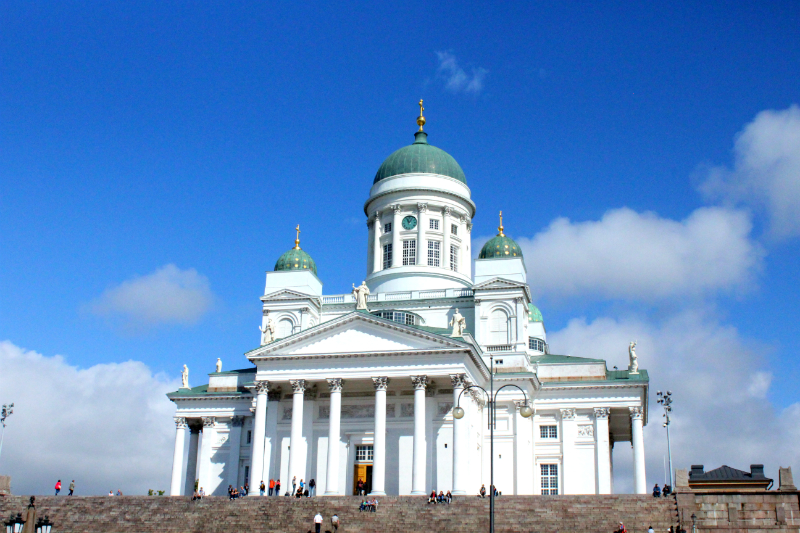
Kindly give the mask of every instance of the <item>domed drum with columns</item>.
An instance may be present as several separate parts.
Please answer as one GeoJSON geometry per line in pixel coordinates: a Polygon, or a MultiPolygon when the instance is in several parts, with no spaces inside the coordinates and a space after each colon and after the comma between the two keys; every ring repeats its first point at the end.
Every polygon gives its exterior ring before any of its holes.
{"type": "MultiPolygon", "coordinates": [[[[504,494],[605,494],[613,492],[613,444],[629,441],[633,448],[633,491],[646,493],[642,428],[647,420],[648,371],[609,370],[602,359],[557,355],[551,351],[541,313],[533,303],[522,250],[499,223],[498,234],[474,254],[471,241],[472,223],[476,210],[462,167],[448,153],[428,143],[421,103],[414,143],[391,154],[379,167],[364,205],[368,246],[366,276],[353,272],[353,286],[338,294],[324,294],[314,259],[300,247],[299,225],[294,247],[282,255],[266,277],[260,322],[253,324],[254,348],[246,353],[242,369],[209,373],[207,382],[168,394],[177,407],[171,495],[191,494],[196,479],[207,494],[224,494],[228,485],[250,484],[254,496],[261,481],[280,480],[282,493],[292,490],[292,480],[315,480],[318,495],[353,494],[361,480],[369,494],[428,494],[433,488],[458,495],[477,494],[481,485],[489,486],[490,469],[487,393],[492,369],[494,389],[499,390],[494,438],[494,480],[504,494]]],[[[228,361],[241,357],[231,352],[228,361]]]]}

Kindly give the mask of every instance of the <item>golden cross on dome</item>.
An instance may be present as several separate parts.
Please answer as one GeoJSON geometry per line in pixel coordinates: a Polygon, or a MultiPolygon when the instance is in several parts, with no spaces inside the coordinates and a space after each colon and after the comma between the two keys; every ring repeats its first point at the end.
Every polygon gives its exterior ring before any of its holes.
{"type": "Polygon", "coordinates": [[[423,100],[421,99],[418,104],[420,108],[420,114],[417,120],[417,124],[419,125],[419,131],[421,132],[423,131],[423,127],[426,122],[425,118],[423,115],[424,108],[423,105],[423,100]]]}
{"type": "Polygon", "coordinates": [[[299,242],[300,244],[299,236],[300,232],[300,228],[299,223],[296,228],[297,236],[296,235],[295,245],[294,249],[300,249],[299,242]]]}
{"type": "Polygon", "coordinates": [[[499,230],[498,236],[504,236],[503,230],[504,230],[502,219],[502,212],[501,210],[499,214],[500,221],[500,225],[498,228],[498,232],[499,230]]]}

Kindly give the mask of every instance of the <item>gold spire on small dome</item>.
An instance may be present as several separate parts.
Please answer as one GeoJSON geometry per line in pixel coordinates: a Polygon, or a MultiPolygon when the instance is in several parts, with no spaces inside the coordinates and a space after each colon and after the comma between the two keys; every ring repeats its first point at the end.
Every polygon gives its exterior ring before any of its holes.
{"type": "Polygon", "coordinates": [[[420,108],[420,114],[416,122],[419,126],[419,131],[421,132],[423,131],[423,127],[426,122],[426,120],[423,114],[424,109],[423,104],[423,100],[421,99],[418,104],[420,108]]]}
{"type": "Polygon", "coordinates": [[[498,232],[498,236],[504,236],[503,230],[504,230],[502,219],[502,211],[500,211],[499,216],[500,220],[500,224],[498,228],[499,234],[498,232]]]}
{"type": "Polygon", "coordinates": [[[296,237],[294,249],[298,249],[297,250],[301,249],[299,245],[300,241],[299,236],[300,232],[300,228],[299,223],[296,228],[297,235],[296,237]]]}

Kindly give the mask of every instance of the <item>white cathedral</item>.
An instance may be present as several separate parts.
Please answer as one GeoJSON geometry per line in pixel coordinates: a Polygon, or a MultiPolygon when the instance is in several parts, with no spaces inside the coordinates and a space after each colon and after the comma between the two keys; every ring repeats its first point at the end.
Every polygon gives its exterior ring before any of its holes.
{"type": "Polygon", "coordinates": [[[646,493],[643,426],[647,421],[648,375],[634,360],[628,370],[609,370],[604,360],[552,354],[541,314],[532,302],[522,250],[499,226],[497,236],[485,243],[472,267],[471,220],[476,211],[464,173],[453,157],[428,143],[421,109],[414,143],[391,154],[378,169],[364,207],[368,237],[366,281],[348,294],[324,295],[315,262],[297,241],[266,274],[259,346],[245,354],[250,368],[210,373],[207,384],[189,388],[185,370],[183,388],[167,396],[176,404],[176,434],[170,494],[191,494],[196,480],[207,494],[225,494],[228,486],[249,483],[254,496],[261,481],[280,480],[282,494],[292,489],[292,480],[315,480],[317,495],[351,495],[360,479],[371,495],[429,494],[431,490],[476,495],[483,483],[488,491],[492,461],[496,488],[505,495],[612,494],[614,445],[630,441],[633,451],[634,492],[646,493]],[[490,390],[496,394],[494,427],[490,427],[490,390]]]}

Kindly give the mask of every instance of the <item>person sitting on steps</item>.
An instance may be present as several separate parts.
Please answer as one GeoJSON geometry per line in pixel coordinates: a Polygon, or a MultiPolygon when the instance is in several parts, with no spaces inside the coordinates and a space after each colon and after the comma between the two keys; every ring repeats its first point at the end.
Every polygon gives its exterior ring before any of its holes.
{"type": "Polygon", "coordinates": [[[437,496],[435,490],[432,490],[428,500],[428,504],[436,504],[437,502],[437,496]]]}
{"type": "Polygon", "coordinates": [[[657,498],[661,496],[661,489],[660,489],[658,484],[655,484],[654,488],[652,493],[653,497],[657,498]]]}
{"type": "Polygon", "coordinates": [[[486,497],[486,489],[484,484],[482,484],[482,485],[479,492],[479,497],[484,498],[486,497]]]}
{"type": "Polygon", "coordinates": [[[445,496],[445,500],[448,505],[451,503],[452,499],[452,495],[449,489],[445,496]]]}

